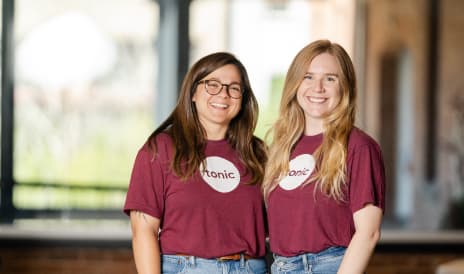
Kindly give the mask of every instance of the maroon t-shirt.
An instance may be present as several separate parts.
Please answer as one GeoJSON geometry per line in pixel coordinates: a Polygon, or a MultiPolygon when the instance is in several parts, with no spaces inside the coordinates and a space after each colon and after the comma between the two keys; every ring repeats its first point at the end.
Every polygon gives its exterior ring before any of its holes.
{"type": "Polygon", "coordinates": [[[157,138],[157,154],[156,158],[145,144],[139,151],[134,165],[124,208],[124,213],[129,214],[130,210],[138,210],[157,218],[161,220],[159,239],[162,254],[186,254],[206,258],[211,258],[243,252],[252,256],[265,256],[265,234],[263,201],[259,186],[246,184],[251,178],[250,172],[246,172],[245,166],[241,163],[236,153],[226,140],[216,141],[208,141],[205,149],[206,163],[206,168],[200,167],[194,176],[186,181],[181,181],[170,168],[171,163],[174,155],[172,141],[168,134],[159,134],[157,138]]]}
{"type": "Polygon", "coordinates": [[[271,251],[279,255],[288,257],[304,253],[316,253],[333,246],[340,246],[347,247],[355,231],[353,213],[370,203],[384,210],[385,176],[383,161],[379,146],[373,139],[355,127],[350,134],[347,159],[347,183],[344,189],[344,201],[338,202],[321,193],[318,189],[314,190],[316,183],[311,183],[304,186],[300,185],[314,172],[315,161],[312,155],[322,141],[322,134],[311,136],[302,136],[291,155],[289,174],[279,182],[278,186],[270,193],[267,210],[269,226],[269,234],[271,251]]]}

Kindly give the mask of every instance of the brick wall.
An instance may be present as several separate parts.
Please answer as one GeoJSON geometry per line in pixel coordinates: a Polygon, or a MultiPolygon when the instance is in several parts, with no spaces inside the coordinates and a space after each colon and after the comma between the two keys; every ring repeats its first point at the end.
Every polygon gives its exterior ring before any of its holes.
{"type": "MultiPolygon", "coordinates": [[[[422,253],[418,252],[391,252],[387,253],[377,253],[373,256],[367,269],[367,274],[434,274],[438,265],[450,261],[454,259],[459,258],[459,254],[447,253],[442,253],[436,252],[432,253],[426,252],[422,253]]],[[[461,258],[464,256],[464,254],[460,254],[461,258]]]]}
{"type": "MultiPolygon", "coordinates": [[[[72,274],[76,273],[95,274],[127,274],[136,273],[135,267],[132,256],[132,250],[128,247],[14,247],[4,248],[0,248],[0,274],[72,274]]],[[[458,258],[464,258],[464,253],[460,252],[452,252],[447,249],[432,251],[429,250],[408,252],[400,251],[404,248],[398,250],[380,251],[375,253],[367,270],[367,274],[434,274],[436,269],[439,264],[458,258]]]]}
{"type": "Polygon", "coordinates": [[[0,248],[0,274],[72,274],[76,273],[95,274],[127,274],[136,273],[135,267],[132,256],[131,248],[113,247],[104,248],[100,247],[23,247],[17,248],[13,247],[11,248],[0,248]]]}

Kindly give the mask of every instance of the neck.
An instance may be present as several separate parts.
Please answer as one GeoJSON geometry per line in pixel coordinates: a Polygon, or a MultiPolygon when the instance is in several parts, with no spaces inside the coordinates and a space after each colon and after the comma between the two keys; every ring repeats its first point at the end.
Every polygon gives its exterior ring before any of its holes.
{"type": "Polygon", "coordinates": [[[228,128],[220,125],[211,125],[209,126],[204,126],[206,132],[206,136],[207,140],[211,140],[215,141],[216,140],[220,140],[224,139],[228,128]]]}
{"type": "Polygon", "coordinates": [[[315,120],[310,121],[306,120],[306,122],[304,132],[305,135],[310,136],[316,135],[321,133],[324,132],[324,128],[323,123],[322,121],[313,121],[315,120]]]}

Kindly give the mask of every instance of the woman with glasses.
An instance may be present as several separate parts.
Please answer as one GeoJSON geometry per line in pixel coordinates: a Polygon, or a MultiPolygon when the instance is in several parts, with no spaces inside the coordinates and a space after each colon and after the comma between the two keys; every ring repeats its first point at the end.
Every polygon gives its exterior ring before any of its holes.
{"type": "Polygon", "coordinates": [[[130,215],[132,234],[133,252],[138,273],[266,273],[265,254],[265,227],[263,201],[260,188],[266,160],[265,147],[262,141],[253,135],[257,120],[258,106],[250,85],[246,69],[238,59],[229,53],[220,52],[203,57],[193,65],[184,78],[176,107],[171,114],[151,135],[139,151],[134,165],[124,208],[125,213],[130,215]]]}
{"type": "Polygon", "coordinates": [[[279,117],[273,127],[273,140],[270,146],[263,187],[266,201],[269,227],[270,248],[274,255],[274,261],[271,267],[271,273],[312,273],[317,274],[354,273],[359,274],[363,273],[380,235],[380,227],[385,205],[385,178],[383,161],[379,146],[372,138],[355,126],[356,81],[354,68],[349,56],[341,46],[326,40],[318,40],[304,47],[295,57],[287,73],[280,105],[279,117]]]}

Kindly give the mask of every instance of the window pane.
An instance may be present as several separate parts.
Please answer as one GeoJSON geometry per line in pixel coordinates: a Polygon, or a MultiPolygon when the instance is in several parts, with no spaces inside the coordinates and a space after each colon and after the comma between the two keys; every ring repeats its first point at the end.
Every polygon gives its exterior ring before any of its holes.
{"type": "Polygon", "coordinates": [[[343,45],[348,52],[352,53],[354,26],[354,8],[355,0],[331,0],[323,1],[301,0],[255,0],[251,1],[243,0],[197,0],[192,2],[191,9],[191,38],[192,44],[191,55],[193,61],[208,53],[222,50],[231,51],[242,61],[247,68],[252,86],[259,103],[260,111],[258,126],[255,133],[263,138],[271,123],[276,119],[285,74],[293,58],[302,47],[314,40],[324,38],[330,39],[343,45]]]}
{"type": "Polygon", "coordinates": [[[153,105],[156,82],[156,54],[154,43],[157,34],[158,8],[154,0],[98,0],[65,1],[57,0],[16,0],[16,22],[15,29],[16,51],[15,122],[14,162],[14,176],[17,184],[14,190],[14,205],[20,208],[121,208],[136,151],[152,130],[154,120],[153,105]],[[92,187],[121,187],[112,191],[92,187]],[[89,186],[90,188],[73,188],[73,186],[89,186]]]}
{"type": "MultiPolygon", "coordinates": [[[[4,1],[0,2],[0,35],[2,35],[2,32],[1,32],[3,25],[3,2],[4,1]]],[[[0,96],[0,120],[1,122],[2,112],[2,96],[0,96]]],[[[1,80],[2,71],[2,67],[0,65],[0,78],[1,80]]],[[[1,130],[2,130],[0,125],[0,143],[1,141],[1,130]]],[[[0,42],[0,51],[1,53],[2,48],[2,44],[0,42]]],[[[2,59],[0,53],[0,64],[1,64],[2,59]]],[[[2,177],[1,170],[0,171],[0,178],[2,177]]],[[[1,154],[2,149],[0,145],[0,152],[1,154]]],[[[1,156],[0,158],[0,165],[1,163],[1,156]]],[[[2,190],[0,185],[0,192],[2,190]]]]}

